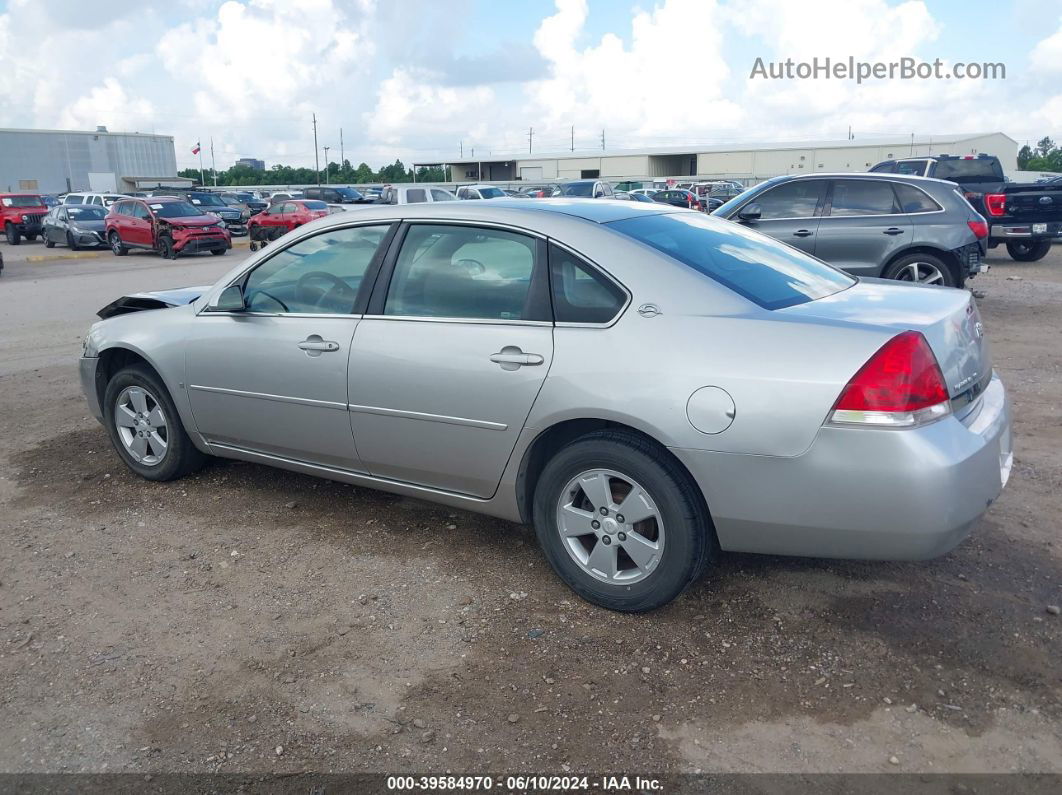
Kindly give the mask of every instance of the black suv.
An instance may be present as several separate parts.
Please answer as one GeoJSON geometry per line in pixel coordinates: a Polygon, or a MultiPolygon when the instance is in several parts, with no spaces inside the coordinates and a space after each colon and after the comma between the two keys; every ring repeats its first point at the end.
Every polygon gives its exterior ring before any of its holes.
{"type": "Polygon", "coordinates": [[[1062,235],[1062,185],[1046,183],[1016,183],[1007,181],[998,157],[985,154],[974,156],[939,155],[883,161],[872,167],[871,172],[931,177],[955,183],[964,196],[990,223],[988,247],[993,248],[1004,242],[1010,256],[1017,261],[1035,261],[1043,258],[1049,252],[1053,238],[1062,235]]]}
{"type": "Polygon", "coordinates": [[[354,188],[334,186],[317,186],[303,189],[304,198],[324,201],[328,203],[338,204],[353,203],[366,203],[371,201],[354,188]]]}

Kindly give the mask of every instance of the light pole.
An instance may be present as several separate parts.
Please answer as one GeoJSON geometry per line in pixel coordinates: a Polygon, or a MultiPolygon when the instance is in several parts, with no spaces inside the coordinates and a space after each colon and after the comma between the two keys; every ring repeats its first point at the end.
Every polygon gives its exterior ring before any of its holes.
{"type": "Polygon", "coordinates": [[[330,148],[329,146],[323,146],[324,153],[326,165],[325,182],[326,185],[329,184],[329,169],[328,152],[330,148]]]}

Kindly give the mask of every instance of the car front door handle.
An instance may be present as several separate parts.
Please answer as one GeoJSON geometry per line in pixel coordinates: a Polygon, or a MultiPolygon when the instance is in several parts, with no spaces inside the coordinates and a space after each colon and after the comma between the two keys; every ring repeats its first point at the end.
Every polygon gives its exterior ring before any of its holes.
{"type": "Polygon", "coordinates": [[[503,369],[515,369],[521,366],[536,366],[544,363],[544,357],[538,354],[522,352],[519,348],[506,346],[502,351],[495,353],[490,356],[490,361],[502,365],[503,369]]]}
{"type": "Polygon", "coordinates": [[[305,351],[311,356],[318,356],[322,353],[327,352],[334,352],[339,350],[340,346],[337,342],[323,340],[319,335],[314,335],[297,344],[299,348],[305,351]]]}
{"type": "Polygon", "coordinates": [[[794,236],[799,237],[807,237],[813,234],[810,230],[802,229],[793,233],[794,236]]]}
{"type": "Polygon", "coordinates": [[[891,227],[883,231],[884,234],[889,235],[898,235],[904,233],[904,229],[893,227],[891,227]]]}

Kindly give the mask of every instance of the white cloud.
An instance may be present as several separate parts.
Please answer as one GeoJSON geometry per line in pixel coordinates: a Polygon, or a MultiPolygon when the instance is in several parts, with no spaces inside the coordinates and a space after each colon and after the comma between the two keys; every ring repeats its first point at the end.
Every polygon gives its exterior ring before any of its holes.
{"type": "Polygon", "coordinates": [[[1062,18],[1060,18],[1058,30],[1048,37],[1037,43],[1030,55],[1030,62],[1034,70],[1043,74],[1056,76],[1062,74],[1062,18]]]}
{"type": "Polygon", "coordinates": [[[363,116],[364,128],[372,142],[395,146],[423,135],[438,137],[448,136],[452,138],[471,132],[473,136],[485,133],[487,120],[492,118],[496,93],[488,86],[455,87],[438,84],[439,76],[420,70],[413,70],[399,67],[379,85],[375,107],[363,116]]]}
{"type": "Polygon", "coordinates": [[[59,118],[59,127],[67,129],[92,129],[98,124],[104,124],[113,129],[119,126],[105,109],[112,108],[121,110],[122,127],[131,127],[135,130],[148,130],[155,122],[155,108],[152,103],[145,99],[130,96],[116,78],[109,76],[83,96],[64,108],[59,118]]]}

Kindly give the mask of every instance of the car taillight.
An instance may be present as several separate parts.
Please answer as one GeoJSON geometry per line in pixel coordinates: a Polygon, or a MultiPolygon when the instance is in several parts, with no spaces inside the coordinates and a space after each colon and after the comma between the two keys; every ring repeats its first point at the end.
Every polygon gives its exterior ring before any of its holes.
{"type": "Polygon", "coordinates": [[[917,331],[905,331],[891,339],[872,356],[846,385],[828,417],[831,424],[902,428],[913,427],[942,418],[951,412],[950,400],[940,367],[924,336],[917,331]]]}
{"type": "Polygon", "coordinates": [[[999,217],[1005,215],[1005,204],[1006,198],[1005,194],[984,194],[984,204],[989,215],[993,217],[999,217]]]}
{"type": "Polygon", "coordinates": [[[969,227],[973,232],[978,240],[982,239],[988,236],[989,232],[989,228],[987,222],[983,220],[978,220],[974,221],[972,220],[967,222],[969,227]]]}

